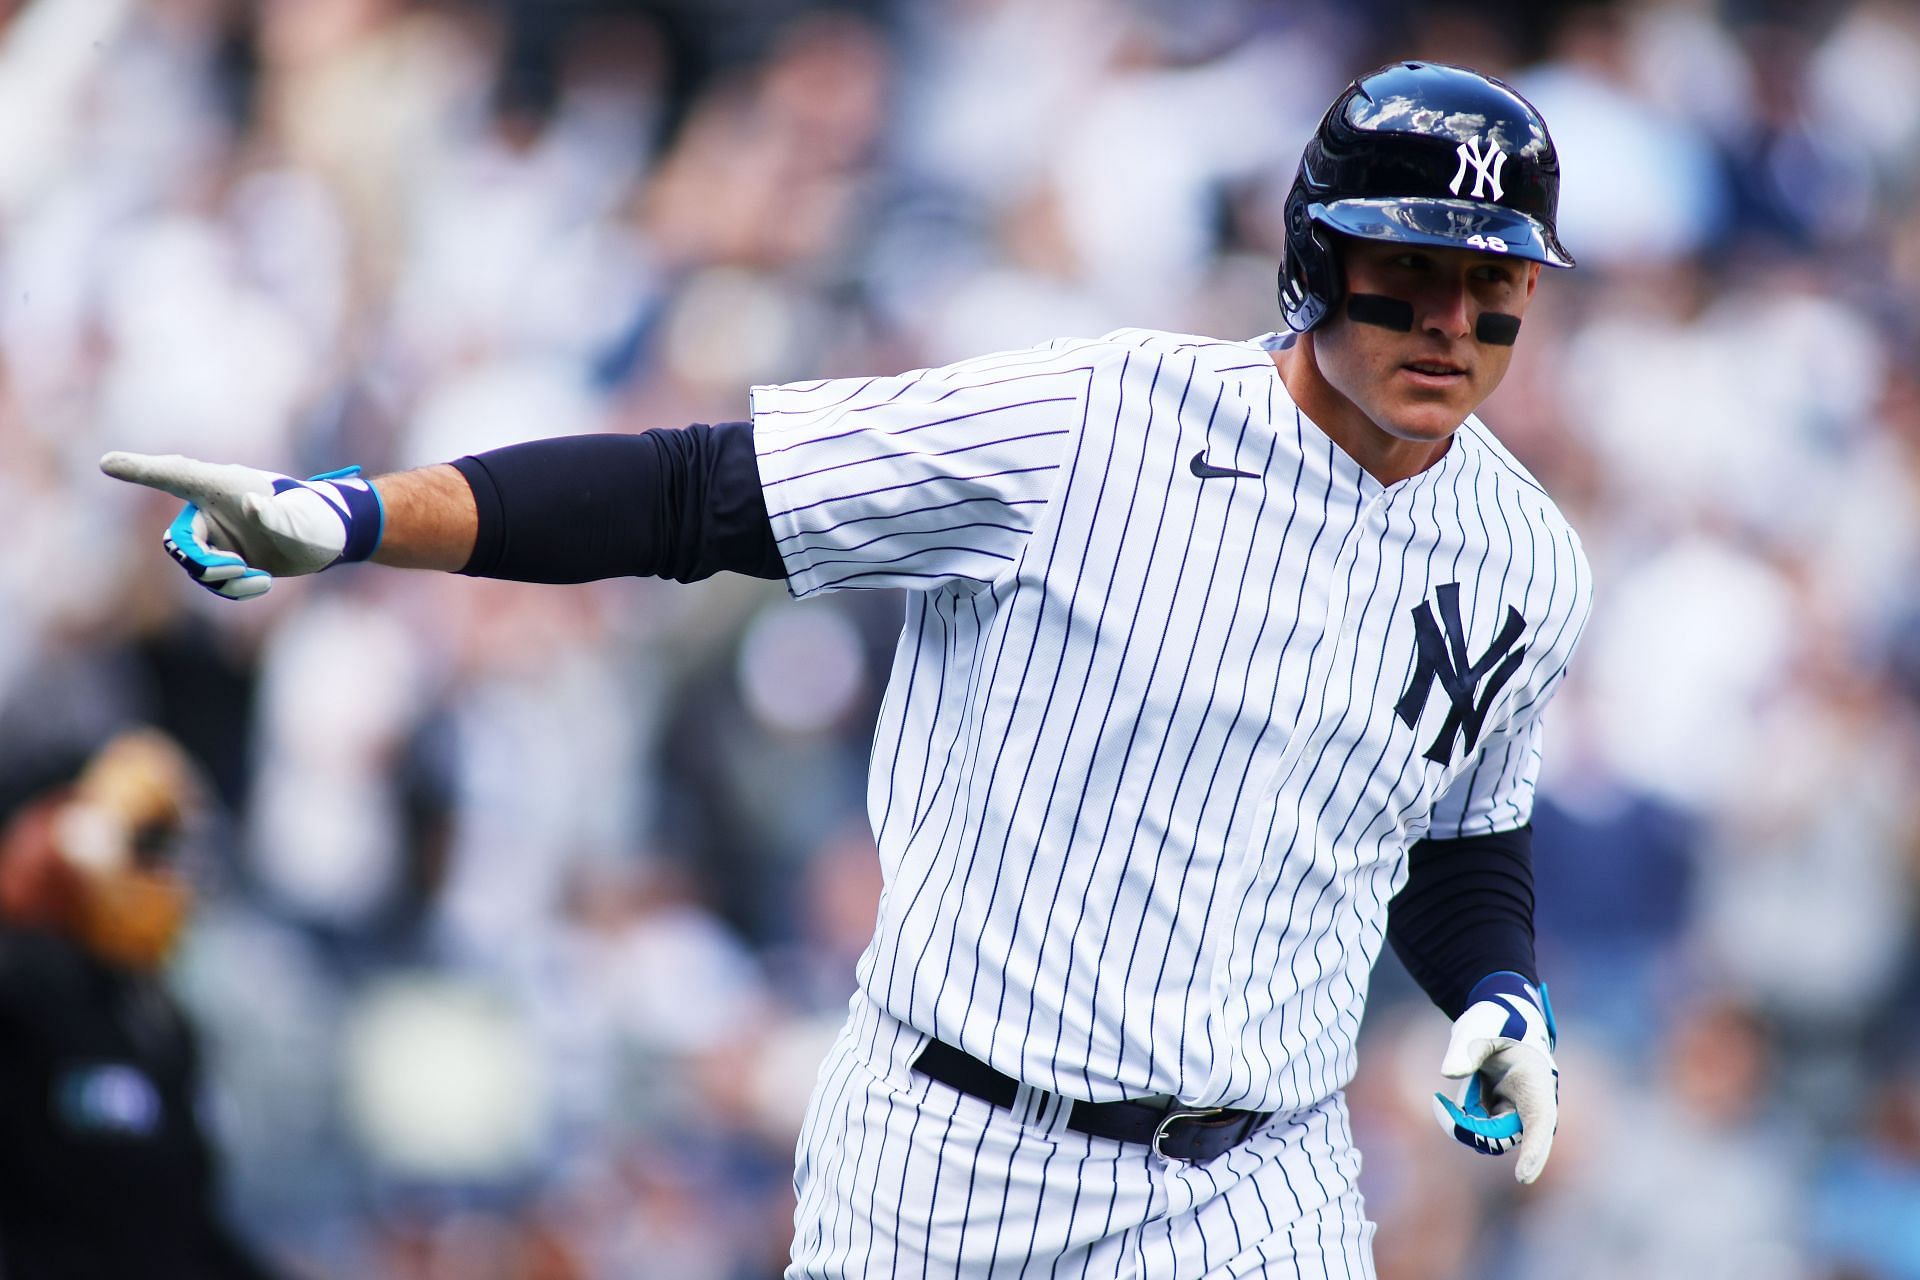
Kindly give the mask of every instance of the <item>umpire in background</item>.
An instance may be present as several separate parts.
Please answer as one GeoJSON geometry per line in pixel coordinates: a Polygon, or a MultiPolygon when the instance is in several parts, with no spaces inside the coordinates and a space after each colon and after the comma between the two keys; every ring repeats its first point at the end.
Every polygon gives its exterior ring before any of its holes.
{"type": "Polygon", "coordinates": [[[116,737],[88,762],[73,785],[44,793],[7,815],[0,836],[0,1276],[8,1280],[249,1280],[276,1275],[253,1255],[215,1213],[215,1164],[196,1112],[201,1076],[195,1039],[184,1014],[156,976],[190,907],[190,894],[170,861],[192,789],[190,769],[177,747],[155,731],[116,737]]]}

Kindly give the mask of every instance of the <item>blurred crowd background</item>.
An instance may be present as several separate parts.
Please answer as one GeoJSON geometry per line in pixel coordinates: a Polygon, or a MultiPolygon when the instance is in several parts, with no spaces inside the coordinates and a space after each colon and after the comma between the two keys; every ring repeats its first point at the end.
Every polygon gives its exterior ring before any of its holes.
{"type": "Polygon", "coordinates": [[[776,1275],[789,1233],[792,1133],[869,930],[879,880],[862,806],[870,726],[902,606],[882,592],[795,607],[775,583],[625,581],[562,589],[360,569],[289,583],[242,607],[197,592],[157,548],[171,507],[97,475],[102,450],[176,451],[293,472],[414,465],[534,437],[742,418],[750,383],[898,370],[1125,324],[1239,337],[1272,330],[1282,195],[1317,114],[1350,76],[1398,56],[1457,60],[1507,77],[1545,111],[1564,158],[1561,234],[1581,268],[1544,279],[1509,379],[1484,416],[1555,494],[1585,538],[1599,583],[1593,626],[1554,714],[1536,833],[1542,963],[1562,1019],[1563,1127],[1537,1189],[1446,1141],[1427,1114],[1446,1024],[1387,959],[1378,976],[1353,1100],[1382,1277],[1915,1280],[1920,1269],[1920,8],[1909,0],[1416,3],[1412,0],[465,0],[0,0],[0,793],[15,800],[121,726],[158,724],[190,749],[214,795],[189,851],[200,909],[168,976],[203,1028],[234,1219],[293,1275],[411,1280],[738,1279],[776,1275]]]}

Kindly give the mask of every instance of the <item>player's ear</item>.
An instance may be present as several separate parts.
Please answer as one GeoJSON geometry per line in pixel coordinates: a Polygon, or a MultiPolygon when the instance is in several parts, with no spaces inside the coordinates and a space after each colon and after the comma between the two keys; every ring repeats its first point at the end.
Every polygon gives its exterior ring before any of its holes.
{"type": "Polygon", "coordinates": [[[1527,302],[1531,302],[1533,296],[1543,269],[1541,264],[1536,262],[1529,262],[1525,285],[1527,302]]]}

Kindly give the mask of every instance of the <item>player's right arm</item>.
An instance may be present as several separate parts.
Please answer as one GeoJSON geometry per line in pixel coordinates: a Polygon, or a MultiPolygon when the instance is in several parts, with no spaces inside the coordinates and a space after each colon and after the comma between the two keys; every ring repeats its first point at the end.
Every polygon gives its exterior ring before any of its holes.
{"type": "Polygon", "coordinates": [[[754,421],[535,441],[368,481],[355,468],[306,479],[169,455],[107,454],[100,465],[110,476],[164,490],[187,504],[167,528],[165,549],[196,582],[226,599],[263,594],[276,576],[303,575],[357,560],[523,581],[565,583],[620,576],[659,576],[690,582],[723,570],[785,581],[796,596],[845,588],[983,586],[1014,563],[1039,511],[1046,507],[1081,418],[1096,363],[1083,344],[1056,345],[886,378],[848,379],[754,389],[754,421]]]}
{"type": "Polygon", "coordinates": [[[350,470],[304,480],[241,466],[212,464],[176,456],[109,454],[101,462],[108,475],[167,491],[187,504],[167,528],[167,551],[196,582],[227,598],[243,599],[267,591],[274,577],[307,574],[356,560],[530,581],[576,582],[614,576],[656,574],[689,581],[726,568],[767,578],[783,576],[757,479],[750,425],[735,423],[632,435],[611,434],[543,440],[366,481],[350,470]]]}
{"type": "MultiPolygon", "coordinates": [[[[326,493],[323,484],[241,466],[225,466],[172,455],[110,453],[99,462],[106,475],[170,492],[204,516],[200,530],[182,530],[201,551],[237,551],[242,540],[252,552],[252,566],[265,574],[305,574],[316,561],[324,568],[345,556],[355,520],[349,492],[326,493]],[[249,509],[252,494],[264,507],[249,509]]],[[[360,513],[374,523],[371,560],[404,568],[460,569],[473,552],[476,521],[472,491],[454,467],[440,464],[380,477],[366,487],[379,509],[360,513]]],[[[168,530],[178,546],[180,533],[168,530]]]]}

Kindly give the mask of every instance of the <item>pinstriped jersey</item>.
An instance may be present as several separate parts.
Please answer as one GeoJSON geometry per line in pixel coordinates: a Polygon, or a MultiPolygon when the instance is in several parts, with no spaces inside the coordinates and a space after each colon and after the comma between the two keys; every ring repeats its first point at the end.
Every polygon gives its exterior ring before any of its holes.
{"type": "Polygon", "coordinates": [[[906,616],[874,742],[867,802],[886,877],[875,936],[858,968],[861,986],[895,1017],[1035,1086],[1096,1102],[1165,1093],[1194,1104],[1292,1111],[1324,1098],[1350,1080],[1367,985],[1414,839],[1509,830],[1529,821],[1543,716],[1587,617],[1591,580],[1579,542],[1548,496],[1475,417],[1467,419],[1435,465],[1394,485],[1379,484],[1292,404],[1269,353],[1285,339],[1234,342],[1125,330],[906,374],[754,388],[752,421],[767,507],[795,596],[853,588],[906,588],[906,616]]]}

